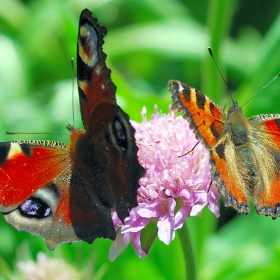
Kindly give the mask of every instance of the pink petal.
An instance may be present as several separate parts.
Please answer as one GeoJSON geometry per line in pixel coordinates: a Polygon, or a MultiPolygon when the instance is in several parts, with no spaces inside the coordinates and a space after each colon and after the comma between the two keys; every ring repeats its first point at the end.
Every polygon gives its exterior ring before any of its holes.
{"type": "Polygon", "coordinates": [[[140,233],[139,231],[138,233],[137,233],[133,236],[132,243],[133,247],[135,251],[138,255],[141,258],[145,258],[147,256],[145,252],[143,250],[141,246],[140,233]]]}

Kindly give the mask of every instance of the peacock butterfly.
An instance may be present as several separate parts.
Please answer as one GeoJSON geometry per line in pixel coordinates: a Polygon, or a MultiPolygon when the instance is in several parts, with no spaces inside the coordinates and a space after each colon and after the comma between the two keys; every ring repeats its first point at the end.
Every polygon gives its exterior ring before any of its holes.
{"type": "Polygon", "coordinates": [[[279,189],[280,179],[280,115],[271,114],[269,115],[258,115],[248,119],[244,116],[241,108],[235,100],[232,105],[228,110],[227,115],[221,110],[217,104],[199,91],[179,81],[171,80],[168,84],[169,89],[172,94],[173,102],[173,107],[181,111],[183,115],[188,121],[197,138],[209,151],[213,177],[219,187],[220,192],[224,195],[224,203],[226,207],[233,207],[239,213],[250,213],[248,197],[252,196],[257,213],[263,215],[270,216],[274,219],[280,216],[280,193],[279,189]]]}
{"type": "Polygon", "coordinates": [[[84,241],[91,243],[99,237],[115,239],[116,235],[110,212],[114,208],[122,222],[128,216],[131,209],[137,205],[137,190],[139,186],[138,180],[144,175],[144,170],[138,162],[137,155],[138,148],[135,143],[134,130],[129,121],[128,115],[116,104],[116,88],[110,77],[110,71],[105,64],[106,56],[102,51],[103,39],[107,31],[104,27],[100,26],[89,10],[85,9],[80,16],[78,37],[77,62],[78,89],[80,102],[81,114],[85,130],[77,129],[70,125],[66,126],[70,133],[70,144],[44,140],[4,142],[0,143],[0,210],[3,214],[6,221],[19,230],[29,231],[32,235],[41,235],[51,250],[61,243],[70,243],[76,241],[84,241]]]}

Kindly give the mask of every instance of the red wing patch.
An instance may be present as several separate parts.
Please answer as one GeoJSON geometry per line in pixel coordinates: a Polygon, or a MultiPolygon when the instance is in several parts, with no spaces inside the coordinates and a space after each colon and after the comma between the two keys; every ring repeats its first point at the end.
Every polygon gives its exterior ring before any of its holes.
{"type": "Polygon", "coordinates": [[[2,186],[0,189],[0,196],[1,212],[3,207],[9,209],[15,207],[23,202],[39,189],[51,183],[53,179],[59,176],[59,174],[69,166],[70,160],[67,151],[63,150],[64,146],[56,148],[49,147],[56,142],[40,141],[40,146],[35,146],[25,143],[8,142],[0,144],[1,158],[5,159],[0,166],[0,181],[2,186]],[[48,147],[44,147],[43,145],[48,145],[48,147]]]}
{"type": "Polygon", "coordinates": [[[259,149],[258,152],[260,162],[261,176],[260,180],[261,184],[253,190],[253,194],[255,206],[259,214],[270,215],[274,218],[279,217],[280,205],[280,191],[279,193],[280,180],[280,115],[259,115],[249,119],[252,125],[254,138],[256,139],[256,149],[259,149]]]}

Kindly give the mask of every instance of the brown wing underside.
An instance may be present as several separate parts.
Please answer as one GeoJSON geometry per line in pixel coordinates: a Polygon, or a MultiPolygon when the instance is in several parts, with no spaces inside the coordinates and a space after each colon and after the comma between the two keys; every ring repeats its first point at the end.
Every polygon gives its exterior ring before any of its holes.
{"type": "Polygon", "coordinates": [[[134,130],[129,122],[129,118],[116,103],[116,99],[115,95],[116,89],[115,85],[111,82],[110,71],[105,64],[106,56],[102,50],[103,38],[106,33],[106,29],[100,26],[87,9],[81,14],[78,41],[78,82],[82,116],[86,132],[85,139],[81,139],[80,144],[81,148],[76,150],[75,167],[82,166],[81,169],[85,177],[92,173],[91,177],[96,179],[89,186],[87,192],[92,194],[93,198],[97,194],[103,205],[109,208],[116,208],[119,218],[122,220],[127,217],[131,208],[137,205],[136,197],[140,177],[144,174],[144,170],[138,162],[137,155],[138,148],[135,143],[134,130]],[[88,166],[82,163],[76,164],[85,156],[88,166]],[[88,155],[84,156],[86,150],[88,155]]]}
{"type": "Polygon", "coordinates": [[[111,80],[110,73],[111,72],[105,64],[106,56],[102,49],[103,39],[107,32],[106,28],[99,25],[96,19],[91,16],[91,11],[85,10],[81,13],[78,38],[77,61],[77,65],[78,85],[80,101],[81,113],[84,125],[88,133],[98,130],[99,126],[102,129],[111,119],[115,113],[116,105],[116,100],[115,96],[116,88],[111,80]]]}

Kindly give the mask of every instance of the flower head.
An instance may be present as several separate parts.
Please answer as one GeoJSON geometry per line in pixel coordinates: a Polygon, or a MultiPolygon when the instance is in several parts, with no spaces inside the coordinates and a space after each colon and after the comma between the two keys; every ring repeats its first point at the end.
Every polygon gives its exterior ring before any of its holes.
{"type": "Polygon", "coordinates": [[[30,260],[26,262],[18,262],[18,266],[23,273],[24,273],[25,279],[39,280],[57,279],[61,280],[82,279],[82,277],[74,268],[67,264],[64,260],[60,259],[56,259],[48,258],[44,253],[40,252],[37,256],[37,263],[30,260]]]}
{"type": "Polygon", "coordinates": [[[142,258],[146,256],[156,237],[156,236],[167,245],[175,238],[175,230],[182,227],[185,220],[188,216],[195,216],[199,214],[206,205],[218,218],[219,214],[218,200],[219,196],[216,185],[211,181],[211,171],[208,153],[202,144],[199,143],[194,134],[190,129],[187,121],[181,117],[176,116],[171,109],[168,115],[162,115],[158,113],[157,107],[149,122],[146,117],[146,109],[142,109],[142,116],[143,120],[142,124],[133,124],[136,130],[135,137],[139,149],[138,156],[139,162],[146,170],[146,175],[140,179],[140,187],[138,190],[138,206],[132,209],[124,224],[120,221],[115,213],[112,214],[113,221],[118,232],[117,237],[110,250],[110,259],[114,260],[117,255],[119,255],[131,240],[136,253],[142,258]]]}

